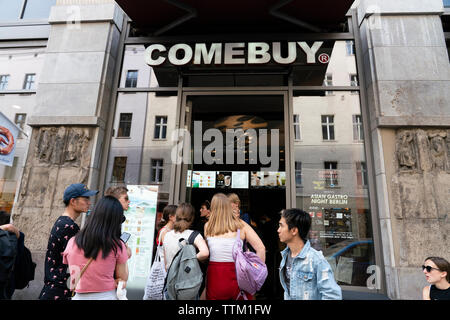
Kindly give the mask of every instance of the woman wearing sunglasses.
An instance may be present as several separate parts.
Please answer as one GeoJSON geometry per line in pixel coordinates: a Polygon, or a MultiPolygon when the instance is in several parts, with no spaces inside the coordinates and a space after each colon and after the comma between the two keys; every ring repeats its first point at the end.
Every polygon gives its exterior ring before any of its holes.
{"type": "Polygon", "coordinates": [[[437,257],[430,257],[425,260],[422,269],[426,277],[427,282],[431,284],[423,288],[423,300],[450,300],[450,263],[443,258],[437,257]]]}

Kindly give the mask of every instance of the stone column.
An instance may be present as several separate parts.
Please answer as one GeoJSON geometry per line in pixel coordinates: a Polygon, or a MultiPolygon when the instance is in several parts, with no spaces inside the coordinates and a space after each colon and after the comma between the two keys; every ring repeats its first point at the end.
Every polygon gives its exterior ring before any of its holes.
{"type": "Polygon", "coordinates": [[[381,232],[383,265],[377,264],[385,270],[388,295],[393,299],[421,299],[421,290],[427,284],[420,267],[426,257],[434,255],[448,257],[449,237],[450,232],[448,216],[450,202],[448,195],[450,188],[449,148],[450,108],[450,66],[440,16],[443,11],[442,0],[400,0],[396,1],[380,0],[361,0],[358,9],[358,15],[363,51],[363,60],[370,118],[370,127],[374,152],[379,225],[381,232]]]}
{"type": "MultiPolygon", "coordinates": [[[[51,227],[64,210],[62,199],[65,188],[72,183],[86,183],[90,189],[98,189],[102,183],[99,179],[101,158],[108,155],[102,154],[104,139],[109,139],[110,135],[105,133],[106,124],[111,116],[111,101],[114,85],[113,81],[116,68],[120,68],[119,46],[121,33],[124,28],[124,13],[113,0],[61,0],[52,8],[49,20],[51,28],[44,65],[40,79],[36,98],[37,104],[28,124],[33,127],[32,135],[25,167],[13,212],[14,223],[24,232],[26,245],[32,252],[34,261],[37,263],[36,276],[29,289],[16,291],[14,299],[36,299],[43,285],[44,259],[51,227]]],[[[81,225],[81,217],[77,223],[81,225]]]]}

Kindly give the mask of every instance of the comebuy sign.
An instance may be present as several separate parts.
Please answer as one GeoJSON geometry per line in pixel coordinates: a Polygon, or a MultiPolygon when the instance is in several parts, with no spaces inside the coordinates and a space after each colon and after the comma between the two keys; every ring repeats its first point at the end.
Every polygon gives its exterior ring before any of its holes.
{"type": "Polygon", "coordinates": [[[287,50],[284,50],[284,57],[282,54],[281,42],[274,42],[270,43],[262,42],[257,42],[213,43],[208,46],[206,43],[198,43],[191,45],[183,43],[175,44],[169,47],[162,44],[152,44],[147,47],[145,53],[145,62],[152,67],[161,65],[167,61],[174,66],[181,66],[189,64],[200,65],[239,65],[248,64],[255,65],[268,63],[272,61],[279,64],[286,65],[294,63],[297,59],[298,55],[306,56],[306,64],[316,64],[316,54],[322,46],[324,42],[318,41],[310,45],[306,42],[286,42],[287,50]]]}

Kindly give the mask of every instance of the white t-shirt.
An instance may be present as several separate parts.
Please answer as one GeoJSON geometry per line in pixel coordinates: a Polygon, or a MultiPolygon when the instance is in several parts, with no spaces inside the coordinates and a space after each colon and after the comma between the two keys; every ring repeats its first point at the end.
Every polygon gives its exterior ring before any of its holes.
{"type": "MultiPolygon", "coordinates": [[[[168,270],[173,259],[177,253],[180,249],[179,243],[179,239],[183,238],[187,241],[190,235],[192,234],[193,230],[188,229],[180,233],[173,230],[167,232],[164,238],[163,245],[164,253],[164,257],[166,270],[168,270]]],[[[199,233],[195,239],[199,236],[202,237],[199,233]]]]}

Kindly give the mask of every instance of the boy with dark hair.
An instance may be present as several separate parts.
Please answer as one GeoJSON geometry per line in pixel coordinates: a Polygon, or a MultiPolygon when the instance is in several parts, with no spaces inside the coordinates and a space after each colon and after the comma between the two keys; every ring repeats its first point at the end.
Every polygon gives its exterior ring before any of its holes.
{"type": "Polygon", "coordinates": [[[287,247],[282,253],[282,260],[280,266],[280,280],[284,291],[284,300],[338,300],[342,299],[342,294],[341,289],[334,280],[334,276],[330,266],[321,252],[312,248],[307,238],[311,225],[311,218],[309,214],[302,210],[293,208],[281,211],[281,218],[279,222],[278,234],[281,242],[287,243],[287,247]]]}
{"type": "Polygon", "coordinates": [[[53,227],[50,234],[45,261],[45,272],[44,285],[39,297],[40,300],[69,300],[71,295],[67,285],[67,280],[69,277],[67,273],[68,266],[63,263],[62,254],[66,247],[69,240],[80,230],[75,221],[83,212],[87,212],[90,206],[90,197],[95,195],[99,192],[96,190],[89,190],[84,184],[78,183],[70,185],[64,192],[63,201],[66,207],[64,213],[58,218],[53,227]]]}

